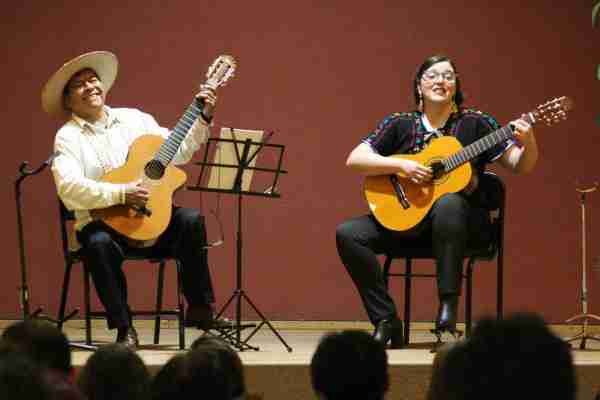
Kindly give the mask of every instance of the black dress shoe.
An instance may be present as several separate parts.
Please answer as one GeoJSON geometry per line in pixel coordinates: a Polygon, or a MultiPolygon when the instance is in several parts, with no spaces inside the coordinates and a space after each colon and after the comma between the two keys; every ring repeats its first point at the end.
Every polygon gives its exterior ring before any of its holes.
{"type": "Polygon", "coordinates": [[[132,350],[136,350],[139,345],[138,335],[135,329],[131,326],[128,327],[120,328],[118,330],[116,342],[124,345],[132,350]]]}
{"type": "Polygon", "coordinates": [[[189,306],[187,310],[184,325],[187,327],[195,327],[202,330],[219,329],[232,329],[234,326],[234,322],[224,317],[214,318],[214,308],[209,304],[205,305],[201,305],[189,306]]]}
{"type": "Polygon", "coordinates": [[[458,299],[459,299],[457,295],[450,295],[448,296],[443,296],[440,300],[439,308],[438,309],[438,313],[435,324],[435,330],[439,332],[447,331],[454,334],[456,331],[457,314],[458,304],[458,299]]]}
{"type": "Polygon", "coordinates": [[[394,349],[398,349],[404,346],[403,322],[395,317],[391,319],[383,320],[378,323],[375,330],[373,334],[374,339],[379,342],[385,345],[390,341],[390,348],[394,349]]]}

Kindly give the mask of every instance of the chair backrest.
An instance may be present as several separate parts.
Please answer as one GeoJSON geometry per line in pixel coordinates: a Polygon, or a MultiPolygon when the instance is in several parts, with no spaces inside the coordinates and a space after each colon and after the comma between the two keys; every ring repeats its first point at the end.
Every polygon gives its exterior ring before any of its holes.
{"type": "Polygon", "coordinates": [[[482,197],[479,201],[489,210],[492,226],[491,237],[489,241],[487,249],[480,254],[476,254],[478,258],[484,258],[489,259],[494,258],[503,247],[504,231],[504,224],[506,200],[506,188],[504,183],[499,176],[492,172],[486,171],[481,175],[479,185],[484,189],[479,191],[482,197]]]}
{"type": "Polygon", "coordinates": [[[63,202],[58,198],[59,208],[59,218],[63,252],[65,257],[72,257],[81,247],[75,235],[75,232],[73,227],[75,220],[74,212],[67,209],[63,202]]]}

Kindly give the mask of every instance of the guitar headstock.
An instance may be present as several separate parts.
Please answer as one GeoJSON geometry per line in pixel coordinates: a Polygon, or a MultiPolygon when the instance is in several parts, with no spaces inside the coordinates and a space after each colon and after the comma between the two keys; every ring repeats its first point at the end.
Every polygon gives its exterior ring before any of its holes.
{"type": "Polygon", "coordinates": [[[207,79],[206,84],[213,86],[215,88],[225,85],[228,80],[234,76],[234,73],[237,66],[236,60],[232,56],[228,55],[219,55],[214,61],[207,71],[206,78],[207,79]]]}
{"type": "Polygon", "coordinates": [[[567,112],[573,108],[573,101],[569,97],[564,96],[556,98],[540,105],[533,111],[531,113],[535,121],[542,121],[549,126],[559,122],[567,118],[567,112]]]}

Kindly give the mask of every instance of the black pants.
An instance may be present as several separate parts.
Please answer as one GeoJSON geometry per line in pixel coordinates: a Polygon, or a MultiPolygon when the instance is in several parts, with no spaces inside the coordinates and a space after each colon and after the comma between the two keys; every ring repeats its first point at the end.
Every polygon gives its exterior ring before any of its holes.
{"type": "Polygon", "coordinates": [[[377,222],[371,214],[349,220],[337,226],[336,239],[338,254],[356,286],[371,322],[376,325],[380,320],[396,317],[396,307],[385,286],[382,270],[376,256],[383,253],[390,252],[402,246],[430,246],[436,259],[438,295],[460,295],[462,266],[465,249],[471,241],[484,242],[489,234],[489,218],[487,210],[472,207],[462,194],[446,194],[436,201],[426,218],[413,228],[402,232],[390,231],[377,222]]]}
{"type": "Polygon", "coordinates": [[[127,239],[113,230],[101,221],[94,221],[85,226],[76,236],[82,245],[84,261],[91,274],[99,298],[106,310],[109,329],[128,327],[131,323],[131,316],[127,301],[127,282],[121,266],[127,253],[149,257],[172,257],[181,261],[183,293],[190,306],[214,303],[214,294],[207,259],[207,252],[205,248],[207,241],[204,219],[197,210],[184,208],[174,207],[169,226],[152,247],[144,248],[133,248],[128,245],[127,239]]]}

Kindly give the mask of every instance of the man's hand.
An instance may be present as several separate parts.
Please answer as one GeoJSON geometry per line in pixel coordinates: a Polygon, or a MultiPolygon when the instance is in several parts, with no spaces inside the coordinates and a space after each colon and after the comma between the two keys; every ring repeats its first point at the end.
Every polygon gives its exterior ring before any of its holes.
{"type": "Polygon", "coordinates": [[[144,207],[149,199],[149,191],[142,186],[141,180],[125,185],[125,204],[130,206],[139,207],[144,207]]]}
{"type": "Polygon", "coordinates": [[[210,120],[212,116],[213,112],[216,107],[217,97],[216,92],[216,88],[212,85],[208,84],[200,85],[200,90],[195,97],[201,101],[204,105],[202,112],[206,120],[210,120]]]}

